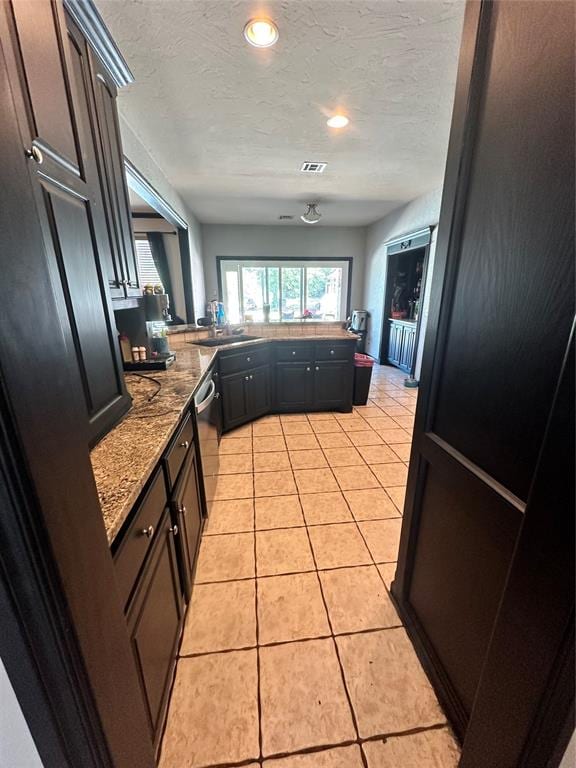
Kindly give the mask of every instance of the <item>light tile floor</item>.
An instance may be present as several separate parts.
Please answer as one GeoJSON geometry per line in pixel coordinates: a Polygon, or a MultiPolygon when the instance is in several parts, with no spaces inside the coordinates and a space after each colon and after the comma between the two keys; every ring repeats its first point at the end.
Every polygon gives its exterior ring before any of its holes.
{"type": "Polygon", "coordinates": [[[222,439],[220,475],[207,491],[216,500],[203,536],[192,600],[183,636],[161,756],[161,768],[198,768],[232,766],[275,768],[456,768],[460,752],[388,594],[395,572],[417,391],[403,388],[404,374],[387,367],[374,366],[369,403],[350,414],[328,413],[268,416],[234,431],[222,439]]]}

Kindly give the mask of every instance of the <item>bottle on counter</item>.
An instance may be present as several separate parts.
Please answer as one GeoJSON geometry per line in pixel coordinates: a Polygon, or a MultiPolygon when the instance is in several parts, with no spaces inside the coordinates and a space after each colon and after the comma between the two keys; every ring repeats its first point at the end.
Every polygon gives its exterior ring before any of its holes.
{"type": "Polygon", "coordinates": [[[132,360],[134,362],[138,362],[140,358],[139,355],[139,347],[135,346],[131,348],[132,360]]]}
{"type": "Polygon", "coordinates": [[[142,361],[146,361],[147,357],[146,349],[144,346],[140,346],[138,350],[139,352],[139,361],[144,362],[142,361]]]}

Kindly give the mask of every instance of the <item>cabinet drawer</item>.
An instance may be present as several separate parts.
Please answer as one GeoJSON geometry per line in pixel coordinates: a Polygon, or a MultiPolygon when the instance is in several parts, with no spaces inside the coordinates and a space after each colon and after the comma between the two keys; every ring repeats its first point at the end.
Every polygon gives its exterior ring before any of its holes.
{"type": "Polygon", "coordinates": [[[191,416],[189,413],[183,424],[166,453],[164,458],[165,462],[169,486],[173,488],[188,451],[193,442],[193,425],[191,416]]]}
{"type": "Polygon", "coordinates": [[[276,359],[280,362],[312,362],[314,359],[314,345],[305,343],[285,344],[278,343],[276,351],[276,359]]]}
{"type": "Polygon", "coordinates": [[[127,603],[136,583],[137,577],[143,564],[154,537],[159,521],[168,502],[163,474],[161,468],[156,473],[145,496],[138,509],[132,523],[126,532],[114,556],[115,575],[123,606],[127,603]]]}
{"type": "Polygon", "coordinates": [[[268,346],[257,346],[259,347],[248,348],[240,352],[222,354],[219,365],[221,374],[225,375],[230,374],[260,366],[268,362],[269,354],[268,346]]]}
{"type": "Polygon", "coordinates": [[[324,343],[316,345],[316,360],[348,360],[352,358],[355,346],[353,342],[337,342],[333,343],[324,343]]]}

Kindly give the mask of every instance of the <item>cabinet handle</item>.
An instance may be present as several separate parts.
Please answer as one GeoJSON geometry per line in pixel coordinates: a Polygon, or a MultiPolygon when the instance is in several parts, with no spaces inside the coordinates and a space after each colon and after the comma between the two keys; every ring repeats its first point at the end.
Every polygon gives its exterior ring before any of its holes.
{"type": "Polygon", "coordinates": [[[244,377],[247,382],[249,380],[249,376],[246,376],[244,377]]]}
{"type": "Polygon", "coordinates": [[[185,441],[179,444],[179,447],[186,449],[189,447],[189,441],[185,441]]]}
{"type": "Polygon", "coordinates": [[[186,515],[187,511],[186,506],[182,504],[182,505],[179,506],[179,513],[183,515],[186,515]]]}
{"type": "Polygon", "coordinates": [[[318,371],[320,370],[319,366],[315,366],[315,370],[318,371]]]}
{"type": "Polygon", "coordinates": [[[249,362],[251,361],[251,357],[248,356],[246,359],[248,363],[249,362]]]}
{"type": "Polygon", "coordinates": [[[307,372],[309,372],[312,370],[310,369],[312,368],[308,367],[306,369],[307,372]]]}
{"type": "Polygon", "coordinates": [[[169,531],[175,536],[178,534],[178,530],[179,530],[177,525],[173,525],[175,526],[170,527],[169,531]]]}
{"type": "Polygon", "coordinates": [[[27,158],[35,160],[35,163],[42,164],[43,160],[43,154],[37,146],[33,145],[30,149],[25,150],[25,154],[27,158]]]}
{"type": "Polygon", "coordinates": [[[330,350],[330,354],[333,355],[335,354],[334,350],[330,350]]]}
{"type": "Polygon", "coordinates": [[[296,351],[292,351],[291,355],[292,354],[294,357],[296,355],[296,351]]]}
{"type": "Polygon", "coordinates": [[[251,375],[249,376],[250,380],[253,380],[253,375],[251,375]]]}
{"type": "Polygon", "coordinates": [[[142,529],[142,535],[143,535],[150,539],[153,536],[154,532],[154,528],[151,524],[146,528],[142,529]]]}

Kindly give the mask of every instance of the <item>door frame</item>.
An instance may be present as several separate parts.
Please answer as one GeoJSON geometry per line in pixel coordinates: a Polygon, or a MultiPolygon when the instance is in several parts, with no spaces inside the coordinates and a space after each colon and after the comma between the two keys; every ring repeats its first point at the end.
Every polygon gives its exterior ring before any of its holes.
{"type": "Polygon", "coordinates": [[[420,309],[416,329],[414,356],[409,376],[413,379],[416,367],[418,344],[421,333],[423,312],[423,303],[426,290],[426,284],[433,226],[431,226],[394,239],[386,243],[386,274],[384,286],[382,321],[379,352],[379,364],[384,365],[391,365],[388,361],[388,350],[390,331],[388,311],[392,297],[392,292],[390,282],[391,273],[390,266],[390,257],[395,257],[400,254],[408,253],[414,250],[425,248],[423,264],[420,299],[420,309]]]}

